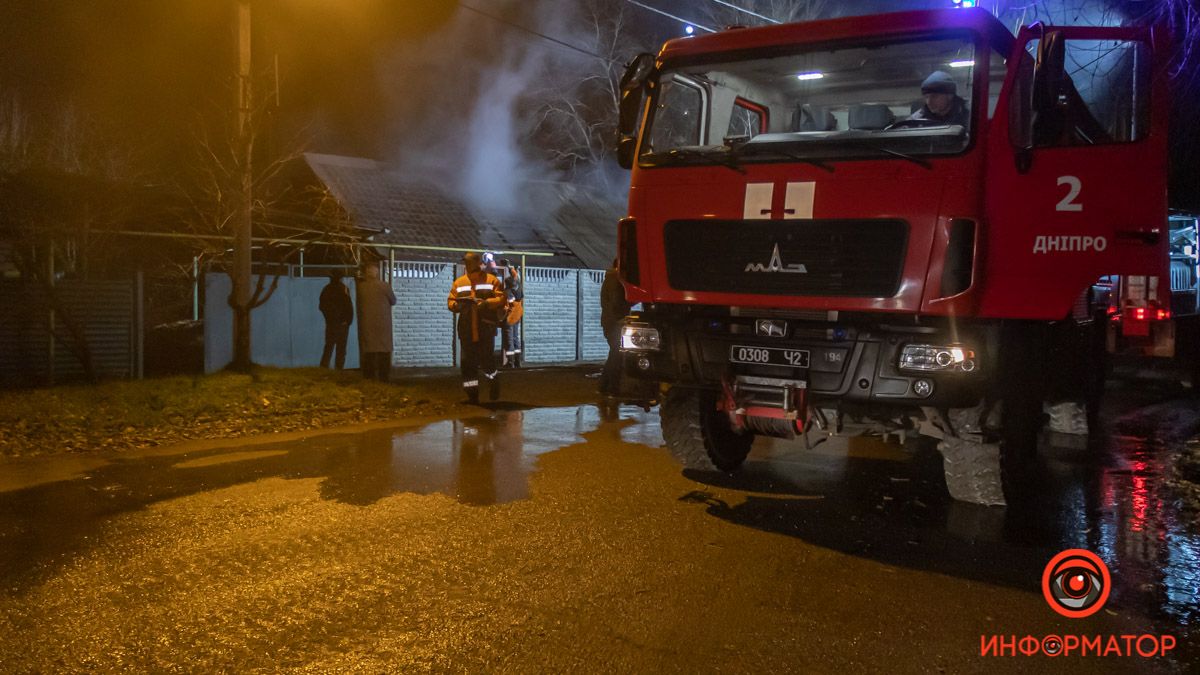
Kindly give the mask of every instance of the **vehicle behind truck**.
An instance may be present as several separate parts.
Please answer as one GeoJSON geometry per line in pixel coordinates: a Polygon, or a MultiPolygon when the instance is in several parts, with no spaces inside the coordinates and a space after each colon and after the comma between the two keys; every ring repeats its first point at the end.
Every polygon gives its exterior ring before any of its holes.
{"type": "MultiPolygon", "coordinates": [[[[1077,425],[1096,424],[1113,317],[1126,322],[1171,303],[1172,276],[1188,265],[1194,288],[1196,240],[1186,261],[1175,255],[1175,221],[1168,221],[1166,182],[1168,101],[1165,33],[1150,27],[1025,27],[1015,36],[985,10],[908,12],[736,30],[667,42],[657,56],[640,55],[622,79],[620,162],[632,170],[628,215],[618,224],[620,268],[628,300],[642,306],[621,328],[624,373],[670,386],[660,411],[666,444],[686,465],[734,471],[744,462],[756,435],[806,439],[810,434],[915,432],[940,438],[949,490],[958,499],[994,505],[1021,498],[1033,483],[1037,439],[1050,411],[1083,410],[1077,425]],[[954,114],[930,114],[941,104],[930,93],[952,94],[954,114]]],[[[1196,314],[1194,302],[1169,306],[1176,317],[1196,314]]]]}

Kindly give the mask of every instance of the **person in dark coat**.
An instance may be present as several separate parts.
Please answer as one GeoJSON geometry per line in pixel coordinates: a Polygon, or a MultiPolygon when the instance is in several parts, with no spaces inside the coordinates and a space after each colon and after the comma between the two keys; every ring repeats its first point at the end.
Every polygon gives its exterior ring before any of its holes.
{"type": "Polygon", "coordinates": [[[966,127],[969,123],[969,114],[965,100],[957,95],[957,85],[953,78],[943,71],[938,70],[929,75],[923,82],[921,88],[924,104],[921,108],[907,118],[909,120],[928,120],[937,124],[960,125],[966,127]]]}
{"type": "Polygon", "coordinates": [[[363,266],[362,273],[357,285],[357,304],[359,323],[358,331],[362,371],[365,378],[387,382],[389,377],[393,347],[391,307],[396,304],[396,298],[390,284],[380,279],[378,262],[370,261],[363,266]]]}
{"type": "Polygon", "coordinates": [[[331,356],[334,357],[335,367],[339,370],[344,368],[346,354],[345,354],[349,329],[354,317],[354,310],[348,289],[341,281],[341,270],[335,270],[330,273],[330,281],[322,290],[319,300],[319,308],[325,320],[325,342],[320,364],[321,368],[329,368],[331,356]]]}
{"type": "Polygon", "coordinates": [[[602,395],[609,396],[617,396],[620,391],[620,328],[621,322],[629,312],[631,306],[626,299],[624,288],[619,278],[618,260],[614,260],[612,267],[606,270],[601,288],[601,326],[609,346],[609,353],[603,369],[599,388],[602,395]]]}
{"type": "Polygon", "coordinates": [[[523,285],[521,277],[516,267],[507,258],[501,261],[504,266],[503,285],[506,296],[508,311],[505,318],[505,322],[501,327],[501,338],[503,354],[502,363],[507,367],[516,368],[522,366],[523,354],[523,344],[521,332],[521,324],[523,313],[523,285]]]}

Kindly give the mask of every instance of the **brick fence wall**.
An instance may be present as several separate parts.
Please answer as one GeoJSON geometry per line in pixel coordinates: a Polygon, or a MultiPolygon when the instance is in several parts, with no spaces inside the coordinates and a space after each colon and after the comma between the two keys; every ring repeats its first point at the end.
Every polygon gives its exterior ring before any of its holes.
{"type": "MultiPolygon", "coordinates": [[[[525,275],[525,361],[529,364],[604,359],[608,351],[599,324],[599,294],[603,271],[528,267],[525,275]]],[[[398,303],[393,309],[394,367],[450,366],[456,363],[454,316],[447,310],[446,301],[452,281],[463,271],[452,263],[396,262],[392,282],[398,303]]],[[[279,289],[267,304],[252,312],[253,358],[256,363],[281,367],[309,367],[318,364],[325,328],[317,307],[320,292],[327,280],[322,277],[290,277],[281,278],[279,289]]],[[[227,275],[211,272],[206,275],[205,350],[206,373],[225,367],[232,355],[231,335],[232,315],[226,300],[230,283],[227,275]]],[[[357,367],[357,322],[350,329],[347,367],[357,367]]],[[[354,296],[352,279],[345,282],[354,296]]]]}
{"type": "MultiPolygon", "coordinates": [[[[607,355],[607,346],[599,326],[599,294],[603,271],[528,267],[525,276],[525,361],[530,364],[584,360],[601,360],[607,355]]],[[[395,343],[392,364],[399,367],[422,366],[448,366],[454,363],[454,317],[446,310],[446,299],[453,279],[463,271],[450,263],[396,262],[393,275],[393,285],[398,301],[393,314],[395,343]]]]}
{"type": "Polygon", "coordinates": [[[585,300],[582,304],[582,327],[583,331],[582,350],[582,359],[587,360],[602,360],[606,358],[608,353],[608,344],[604,337],[600,323],[600,290],[604,275],[604,271],[588,270],[579,271],[582,295],[585,300]]]}
{"type": "Polygon", "coordinates": [[[449,263],[397,262],[394,269],[392,284],[398,302],[393,311],[393,364],[397,366],[448,366],[453,364],[454,317],[447,311],[446,300],[451,285],[456,276],[455,265],[449,263]]]}

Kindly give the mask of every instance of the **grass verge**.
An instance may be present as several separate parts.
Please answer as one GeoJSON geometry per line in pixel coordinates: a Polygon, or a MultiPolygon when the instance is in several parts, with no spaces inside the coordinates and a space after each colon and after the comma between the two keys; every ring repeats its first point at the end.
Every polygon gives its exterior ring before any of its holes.
{"type": "Polygon", "coordinates": [[[226,438],[285,431],[294,431],[422,415],[439,415],[453,404],[432,398],[423,388],[363,381],[356,371],[337,372],[318,369],[287,370],[262,368],[249,375],[224,372],[206,376],[187,376],[8,392],[0,392],[0,456],[9,457],[128,449],[164,445],[191,439],[226,438]]]}

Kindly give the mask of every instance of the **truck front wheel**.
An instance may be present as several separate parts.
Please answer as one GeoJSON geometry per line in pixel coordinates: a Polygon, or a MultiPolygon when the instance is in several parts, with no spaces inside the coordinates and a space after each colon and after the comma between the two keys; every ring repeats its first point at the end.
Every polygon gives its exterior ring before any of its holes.
{"type": "Polygon", "coordinates": [[[731,428],[727,414],[717,409],[716,393],[706,391],[675,387],[669,391],[660,409],[663,436],[670,453],[686,468],[707,470],[736,471],[744,462],[753,442],[754,435],[748,432],[740,433],[731,428]]]}

